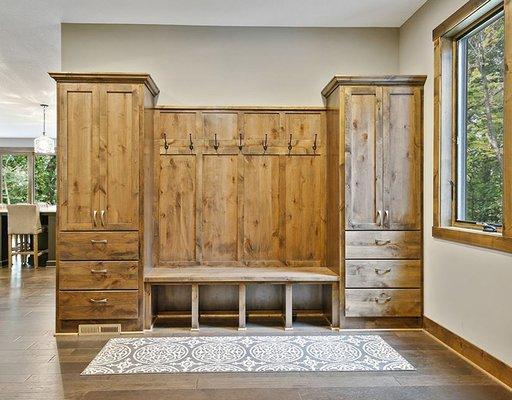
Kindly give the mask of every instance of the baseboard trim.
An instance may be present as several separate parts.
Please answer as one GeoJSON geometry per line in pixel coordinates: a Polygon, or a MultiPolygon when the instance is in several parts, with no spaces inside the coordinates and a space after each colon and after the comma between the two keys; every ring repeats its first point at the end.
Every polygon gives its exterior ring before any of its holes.
{"type": "Polygon", "coordinates": [[[424,316],[423,319],[424,330],[436,338],[450,348],[507,386],[512,388],[512,367],[499,360],[485,351],[435,322],[424,316]]]}

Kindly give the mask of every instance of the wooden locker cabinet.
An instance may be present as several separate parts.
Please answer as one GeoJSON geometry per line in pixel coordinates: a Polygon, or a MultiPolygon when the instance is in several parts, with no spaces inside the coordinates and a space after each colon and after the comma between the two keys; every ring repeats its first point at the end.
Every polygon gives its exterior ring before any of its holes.
{"type": "Polygon", "coordinates": [[[343,279],[340,285],[340,313],[341,327],[386,327],[421,326],[422,304],[422,139],[423,87],[426,77],[420,76],[352,77],[340,76],[334,78],[322,92],[326,100],[328,126],[327,143],[330,153],[327,181],[332,187],[327,202],[328,217],[327,222],[327,262],[337,264],[343,279]]]}
{"type": "Polygon", "coordinates": [[[59,186],[60,200],[60,229],[65,231],[84,230],[139,230],[139,166],[140,93],[139,85],[90,83],[85,84],[63,83],[59,89],[59,106],[63,108],[60,117],[59,158],[61,166],[59,186]]]}
{"type": "Polygon", "coordinates": [[[142,330],[142,278],[143,242],[143,208],[144,200],[151,204],[152,199],[144,197],[143,173],[144,155],[152,151],[152,123],[145,132],[145,121],[151,121],[150,115],[158,89],[148,74],[89,73],[51,73],[57,82],[58,110],[58,162],[59,184],[57,252],[57,299],[56,332],[77,332],[81,324],[120,324],[122,330],[142,330]]]}

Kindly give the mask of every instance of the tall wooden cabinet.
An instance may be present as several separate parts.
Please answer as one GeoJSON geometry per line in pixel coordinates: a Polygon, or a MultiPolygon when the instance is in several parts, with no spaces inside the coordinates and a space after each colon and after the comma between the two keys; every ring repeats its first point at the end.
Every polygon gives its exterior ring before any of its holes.
{"type": "Polygon", "coordinates": [[[144,201],[151,201],[144,196],[143,166],[152,162],[146,159],[144,149],[147,143],[151,150],[152,126],[145,127],[145,112],[150,113],[158,89],[148,74],[99,74],[51,73],[57,82],[58,110],[58,231],[57,254],[57,332],[77,332],[79,325],[100,324],[119,324],[123,330],[142,330],[142,297],[143,213],[144,201]]]}
{"type": "Polygon", "coordinates": [[[327,216],[327,265],[338,265],[341,278],[341,326],[419,326],[422,310],[422,126],[423,88],[425,76],[396,76],[391,77],[335,77],[322,92],[326,99],[328,164],[327,173],[328,195],[327,216]]]}

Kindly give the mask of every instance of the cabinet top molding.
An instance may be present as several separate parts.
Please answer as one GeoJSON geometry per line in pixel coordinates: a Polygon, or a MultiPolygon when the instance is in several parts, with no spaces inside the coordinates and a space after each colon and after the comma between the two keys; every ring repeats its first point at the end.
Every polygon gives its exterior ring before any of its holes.
{"type": "Polygon", "coordinates": [[[373,76],[349,76],[337,75],[332,78],[330,82],[326,85],[322,91],[322,96],[327,97],[340,85],[360,86],[377,85],[383,86],[398,85],[410,85],[423,86],[427,78],[427,75],[395,75],[373,76]]]}
{"type": "Polygon", "coordinates": [[[161,92],[149,73],[134,73],[112,72],[49,72],[49,74],[56,82],[77,83],[85,82],[108,83],[128,83],[143,84],[146,86],[153,96],[157,96],[161,92]]]}

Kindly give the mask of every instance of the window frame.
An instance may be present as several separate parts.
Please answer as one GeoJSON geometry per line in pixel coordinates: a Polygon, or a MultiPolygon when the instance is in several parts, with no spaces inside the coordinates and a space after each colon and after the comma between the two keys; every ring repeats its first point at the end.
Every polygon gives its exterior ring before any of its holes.
{"type": "MultiPolygon", "coordinates": [[[[28,203],[34,203],[35,201],[36,190],[35,185],[35,158],[39,155],[34,152],[33,148],[27,147],[0,147],[0,157],[7,155],[14,154],[19,155],[23,155],[27,156],[28,172],[28,184],[27,188],[28,194],[27,199],[28,203]]],[[[2,164],[0,161],[0,189],[3,184],[3,175],[2,164]]],[[[0,190],[0,206],[6,206],[3,202],[3,191],[0,190]]],[[[52,207],[56,206],[56,204],[48,204],[52,207]]],[[[51,155],[56,157],[55,153],[51,155]]]]}
{"type": "Polygon", "coordinates": [[[512,88],[512,40],[506,38],[512,36],[512,0],[471,0],[453,14],[433,31],[434,51],[434,194],[432,235],[437,238],[508,252],[512,252],[512,88]],[[505,28],[505,44],[504,51],[505,61],[505,79],[503,137],[503,205],[502,228],[498,228],[496,232],[484,232],[482,225],[468,221],[461,221],[457,219],[459,192],[458,194],[459,124],[458,80],[459,76],[459,40],[478,27],[494,19],[500,12],[504,12],[505,28]]]}

